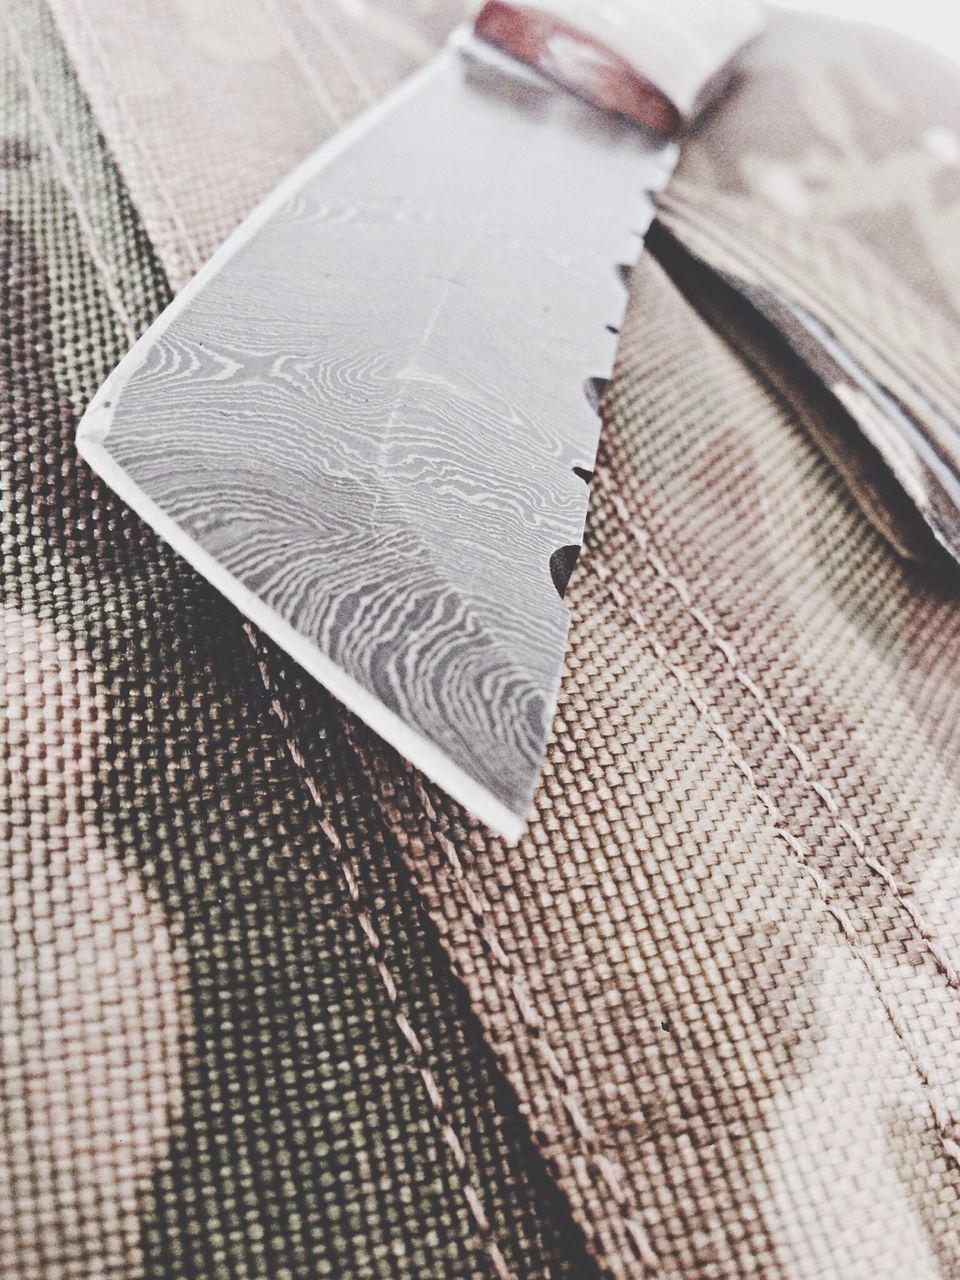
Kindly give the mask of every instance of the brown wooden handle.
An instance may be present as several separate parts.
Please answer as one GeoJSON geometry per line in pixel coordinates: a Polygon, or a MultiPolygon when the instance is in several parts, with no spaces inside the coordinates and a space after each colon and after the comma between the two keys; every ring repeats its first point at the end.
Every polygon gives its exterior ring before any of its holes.
{"type": "Polygon", "coordinates": [[[475,22],[476,34],[595,104],[622,115],[660,136],[674,135],[700,113],[727,81],[735,56],[762,28],[761,12],[753,0],[540,0],[520,4],[509,0],[488,0],[475,22]]]}

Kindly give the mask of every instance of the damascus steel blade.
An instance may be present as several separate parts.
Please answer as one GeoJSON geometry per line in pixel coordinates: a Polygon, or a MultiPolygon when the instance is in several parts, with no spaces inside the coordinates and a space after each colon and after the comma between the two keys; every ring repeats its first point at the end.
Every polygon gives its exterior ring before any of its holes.
{"type": "Polygon", "coordinates": [[[179,552],[349,707],[496,831],[516,838],[530,807],[555,707],[569,621],[561,594],[582,534],[598,436],[597,392],[612,367],[626,296],[622,266],[633,263],[676,152],[612,117],[466,37],[453,44],[395,94],[313,156],[248,219],[135,346],[98,394],[82,421],[78,441],[82,456],[179,552]]]}

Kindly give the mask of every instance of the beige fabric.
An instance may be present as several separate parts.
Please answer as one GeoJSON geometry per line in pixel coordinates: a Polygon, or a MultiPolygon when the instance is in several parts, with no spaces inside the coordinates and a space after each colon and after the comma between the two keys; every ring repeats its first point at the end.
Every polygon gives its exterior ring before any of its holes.
{"type": "MultiPolygon", "coordinates": [[[[566,676],[534,823],[514,850],[493,841],[357,724],[354,744],[533,1129],[598,1258],[615,1276],[942,1279],[960,1272],[959,915],[960,609],[953,575],[906,565],[871,527],[789,403],[702,321],[649,256],[635,275],[630,318],[609,400],[586,553],[571,583],[572,636],[566,676]]],[[[890,326],[935,309],[944,347],[917,353],[932,384],[952,384],[953,303],[960,280],[956,218],[960,179],[948,142],[960,91],[936,64],[846,29],[783,18],[751,55],[740,91],[689,149],[673,197],[691,210],[721,192],[731,230],[749,242],[755,213],[777,227],[781,268],[809,263],[808,220],[847,267],[846,238],[869,294],[844,314],[892,341],[890,326]],[[873,283],[890,302],[878,317],[868,302],[873,283]],[[886,117],[911,124],[895,136],[881,127],[886,117]]],[[[317,110],[324,90],[349,114],[359,105],[345,70],[372,30],[342,27],[343,50],[314,39],[293,55],[269,44],[254,0],[238,6],[230,39],[185,4],[154,12],[153,42],[172,87],[151,97],[144,89],[142,15],[95,0],[55,0],[65,34],[133,195],[175,282],[299,154],[337,123],[317,110]],[[226,114],[258,125],[233,137],[215,124],[226,114]],[[109,80],[88,30],[111,39],[109,80]],[[162,189],[178,182],[177,225],[162,189]]],[[[417,51],[366,51],[378,91],[417,51]]],[[[388,21],[411,24],[429,44],[453,13],[417,20],[397,5],[388,21]]],[[[310,728],[292,705],[283,711],[310,767],[310,728]]],[[[352,6],[315,5],[315,22],[344,24],[352,6]]],[[[303,19],[303,7],[284,0],[279,30],[303,19]]]]}

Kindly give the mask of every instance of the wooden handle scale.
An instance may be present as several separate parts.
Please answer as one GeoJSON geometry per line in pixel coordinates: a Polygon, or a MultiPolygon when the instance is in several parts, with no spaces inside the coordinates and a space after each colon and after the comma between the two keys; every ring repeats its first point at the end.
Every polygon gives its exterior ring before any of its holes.
{"type": "Polygon", "coordinates": [[[762,28],[761,10],[750,0],[538,0],[530,5],[505,0],[488,0],[475,22],[476,35],[532,67],[592,103],[623,116],[660,137],[676,135],[696,117],[726,84],[738,53],[762,28]]]}

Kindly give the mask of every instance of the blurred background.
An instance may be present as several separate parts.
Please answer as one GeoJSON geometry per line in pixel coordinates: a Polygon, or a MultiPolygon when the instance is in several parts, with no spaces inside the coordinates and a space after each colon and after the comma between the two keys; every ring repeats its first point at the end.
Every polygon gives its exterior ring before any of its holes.
{"type": "Polygon", "coordinates": [[[808,0],[778,0],[779,7],[820,12],[847,19],[869,22],[895,30],[923,42],[960,63],[960,12],[954,0],[823,0],[813,3],[808,0]]]}

